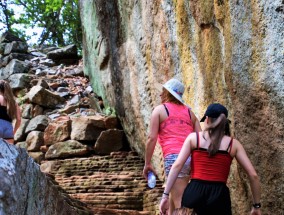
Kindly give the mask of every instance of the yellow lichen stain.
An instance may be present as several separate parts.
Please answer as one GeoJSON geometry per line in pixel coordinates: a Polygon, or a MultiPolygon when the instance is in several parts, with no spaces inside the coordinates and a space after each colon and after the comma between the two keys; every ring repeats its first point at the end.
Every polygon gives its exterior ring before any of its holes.
{"type": "Polygon", "coordinates": [[[214,9],[214,3],[213,1],[203,0],[191,0],[190,3],[190,7],[193,15],[195,19],[199,26],[203,24],[206,24],[213,23],[214,19],[214,12],[213,7],[214,9]]]}
{"type": "Polygon", "coordinates": [[[214,0],[214,14],[216,19],[218,20],[222,20],[224,19],[226,14],[225,14],[226,12],[225,7],[226,9],[225,1],[223,0],[214,0]]]}
{"type": "Polygon", "coordinates": [[[227,1],[219,0],[214,0],[214,15],[220,25],[217,23],[216,27],[213,23],[207,25],[203,25],[198,32],[198,62],[203,79],[204,93],[204,107],[210,103],[218,101],[226,105],[230,103],[230,89],[227,88],[232,86],[231,66],[232,48],[232,40],[230,19],[229,8],[229,4],[227,1]]]}
{"type": "MultiPolygon", "coordinates": [[[[190,84],[194,81],[192,80],[193,76],[193,71],[191,55],[190,50],[190,43],[191,45],[193,39],[192,38],[189,19],[188,14],[186,10],[185,3],[185,1],[181,0],[174,0],[176,19],[178,40],[177,42],[179,50],[180,59],[181,67],[181,72],[183,77],[183,81],[186,87],[190,86],[190,84]]],[[[187,101],[190,96],[188,90],[186,90],[185,93],[184,97],[186,101],[187,103],[187,101]]]]}
{"type": "Polygon", "coordinates": [[[152,66],[151,53],[151,49],[148,47],[147,47],[145,52],[146,54],[145,58],[146,60],[146,67],[148,71],[151,71],[152,70],[152,66]]]}
{"type": "Polygon", "coordinates": [[[231,22],[230,7],[228,1],[224,1],[223,10],[224,15],[223,16],[223,23],[222,27],[223,27],[222,35],[224,39],[225,42],[224,47],[224,57],[225,55],[224,62],[224,74],[227,85],[227,89],[228,89],[227,93],[228,95],[229,91],[233,92],[232,75],[231,67],[232,61],[232,47],[233,39],[231,33],[231,22]]]}
{"type": "Polygon", "coordinates": [[[265,56],[263,56],[264,51],[264,47],[265,27],[264,27],[262,22],[265,18],[263,17],[264,15],[262,11],[261,12],[261,7],[257,2],[253,1],[251,5],[252,9],[252,16],[251,20],[252,28],[252,36],[251,43],[247,45],[252,47],[251,48],[252,51],[251,56],[251,65],[255,65],[248,71],[251,78],[252,78],[252,82],[258,85],[262,82],[263,82],[263,76],[265,76],[263,69],[267,67],[267,65],[265,65],[266,59],[265,61],[265,56]]]}
{"type": "Polygon", "coordinates": [[[220,38],[219,31],[213,26],[203,29],[200,36],[201,40],[200,41],[200,54],[201,52],[200,64],[203,65],[202,71],[204,78],[204,86],[206,94],[205,95],[205,102],[209,103],[213,101],[220,100],[220,96],[223,95],[223,76],[222,78],[223,72],[223,63],[222,48],[220,42],[220,38]]]}

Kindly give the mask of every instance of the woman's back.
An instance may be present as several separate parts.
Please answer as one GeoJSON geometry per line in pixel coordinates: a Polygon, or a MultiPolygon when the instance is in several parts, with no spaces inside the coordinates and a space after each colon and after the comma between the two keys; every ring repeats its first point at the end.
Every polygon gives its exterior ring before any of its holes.
{"type": "Polygon", "coordinates": [[[162,108],[162,112],[163,114],[164,120],[160,122],[159,129],[158,141],[162,147],[163,152],[164,156],[171,154],[178,154],[188,134],[192,133],[194,129],[193,124],[191,120],[190,110],[187,106],[170,103],[165,103],[162,108]],[[166,117],[164,117],[164,112],[166,112],[166,117]]]}
{"type": "Polygon", "coordinates": [[[228,136],[224,136],[220,144],[219,149],[215,155],[209,155],[208,149],[210,144],[209,136],[206,137],[203,132],[198,132],[200,133],[196,133],[196,147],[192,151],[192,159],[191,166],[192,174],[191,178],[196,179],[208,181],[222,182],[226,183],[230,170],[231,163],[233,158],[231,156],[231,151],[233,144],[233,139],[228,136]]]}

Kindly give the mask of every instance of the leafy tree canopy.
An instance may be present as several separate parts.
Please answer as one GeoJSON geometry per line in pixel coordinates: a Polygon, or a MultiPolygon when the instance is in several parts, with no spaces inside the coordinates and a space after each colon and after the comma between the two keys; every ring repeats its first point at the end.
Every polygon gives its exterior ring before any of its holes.
{"type": "Polygon", "coordinates": [[[15,24],[19,24],[26,29],[31,29],[37,27],[39,27],[43,29],[38,41],[38,45],[48,44],[60,46],[64,46],[70,44],[76,44],[80,50],[81,49],[82,41],[82,34],[78,0],[0,0],[0,21],[5,24],[0,25],[0,31],[7,30],[12,32],[18,36],[27,40],[28,38],[24,35],[23,30],[17,28],[15,24]],[[19,7],[23,10],[17,17],[15,14],[15,7],[19,7]]]}

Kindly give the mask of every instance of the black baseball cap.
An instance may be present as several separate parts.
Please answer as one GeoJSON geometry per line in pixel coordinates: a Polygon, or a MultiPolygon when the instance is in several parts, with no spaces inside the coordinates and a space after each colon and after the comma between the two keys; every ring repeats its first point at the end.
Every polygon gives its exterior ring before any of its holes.
{"type": "Polygon", "coordinates": [[[200,121],[200,122],[204,122],[204,121],[206,117],[207,116],[213,118],[218,118],[222,113],[225,114],[226,117],[228,117],[228,110],[222,105],[218,103],[212,103],[214,104],[210,104],[207,109],[204,115],[200,121]]]}

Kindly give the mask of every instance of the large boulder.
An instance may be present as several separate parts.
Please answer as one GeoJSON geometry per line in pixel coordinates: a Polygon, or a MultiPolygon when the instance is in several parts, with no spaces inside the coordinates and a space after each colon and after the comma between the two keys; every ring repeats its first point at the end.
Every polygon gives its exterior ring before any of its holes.
{"type": "Polygon", "coordinates": [[[71,121],[69,117],[67,117],[61,116],[63,117],[59,117],[50,122],[44,132],[44,144],[48,146],[49,146],[55,143],[64,141],[70,138],[71,130],[71,121]]]}
{"type": "Polygon", "coordinates": [[[28,49],[28,47],[27,43],[19,41],[14,41],[10,43],[8,43],[6,44],[4,52],[4,55],[7,55],[13,52],[20,53],[26,53],[28,49]]]}
{"type": "Polygon", "coordinates": [[[25,131],[27,126],[28,125],[30,120],[28,119],[23,118],[22,117],[20,126],[17,130],[14,136],[14,140],[17,142],[23,141],[25,140],[27,135],[26,135],[25,131]]]}
{"type": "Polygon", "coordinates": [[[84,205],[84,204],[77,201],[68,196],[53,180],[40,171],[39,165],[35,163],[33,159],[29,157],[25,149],[19,148],[8,143],[0,139],[0,215],[23,215],[42,214],[46,215],[63,214],[75,215],[82,214],[92,214],[84,205]]]}
{"type": "MultiPolygon", "coordinates": [[[[180,79],[184,84],[186,89],[183,98],[200,120],[210,102],[219,102],[228,107],[233,129],[232,133],[244,146],[262,181],[264,201],[262,210],[264,214],[281,214],[284,210],[283,198],[284,192],[279,186],[283,184],[284,160],[283,144],[284,122],[284,82],[283,73],[284,69],[283,46],[284,42],[283,1],[275,0],[240,1],[236,0],[228,1],[223,0],[157,1],[142,0],[138,1],[116,1],[90,0],[87,5],[84,0],[80,0],[80,11],[83,29],[84,73],[90,77],[93,89],[103,100],[105,106],[114,108],[124,129],[132,149],[135,149],[143,158],[145,154],[145,145],[149,131],[150,119],[153,108],[161,102],[156,85],[163,83],[173,77],[180,79]]],[[[231,187],[233,214],[240,215],[246,214],[251,208],[251,195],[248,189],[249,185],[239,166],[233,165],[231,173],[231,187]]],[[[163,169],[163,155],[157,143],[152,162],[160,179],[165,179],[163,169]]]]}
{"type": "Polygon", "coordinates": [[[116,152],[122,149],[123,147],[124,134],[123,130],[113,129],[109,129],[105,131],[102,131],[96,142],[94,146],[94,149],[97,154],[106,155],[111,153],[112,152],[116,152]]]}
{"type": "Polygon", "coordinates": [[[34,77],[34,75],[22,73],[17,73],[19,74],[14,74],[9,77],[9,82],[12,89],[20,90],[21,89],[25,89],[30,87],[30,83],[31,81],[34,77]]]}
{"type": "Polygon", "coordinates": [[[59,159],[74,157],[80,156],[87,155],[89,151],[87,145],[83,145],[83,144],[75,140],[67,140],[67,141],[55,143],[49,147],[47,152],[46,152],[45,157],[46,159],[50,159],[61,158],[59,159]]]}
{"type": "Polygon", "coordinates": [[[65,99],[54,93],[42,87],[37,85],[37,86],[32,87],[28,93],[29,100],[33,103],[40,105],[47,108],[55,108],[59,106],[57,105],[62,105],[65,101],[65,99]]]}
{"type": "Polygon", "coordinates": [[[1,70],[0,71],[0,79],[7,79],[10,75],[14,74],[23,73],[27,73],[30,67],[28,64],[22,61],[15,59],[14,59],[10,61],[6,67],[1,70]]]}
{"type": "Polygon", "coordinates": [[[105,118],[101,116],[83,116],[79,117],[72,117],[72,125],[71,138],[72,140],[85,141],[93,141],[97,139],[100,135],[102,131],[106,130],[105,125],[105,121],[104,123],[105,118]]]}
{"type": "Polygon", "coordinates": [[[70,45],[69,45],[60,49],[58,49],[48,52],[47,55],[48,58],[53,60],[56,61],[63,59],[74,58],[78,58],[77,51],[77,46],[73,44],[72,44],[70,45]]]}
{"type": "Polygon", "coordinates": [[[22,42],[24,41],[10,32],[8,31],[4,33],[0,36],[0,43],[9,43],[14,41],[18,41],[22,42]]]}
{"type": "Polygon", "coordinates": [[[50,118],[48,116],[44,115],[39,115],[35,117],[30,120],[25,130],[26,135],[27,134],[32,131],[44,131],[48,125],[50,121],[50,118]]]}

